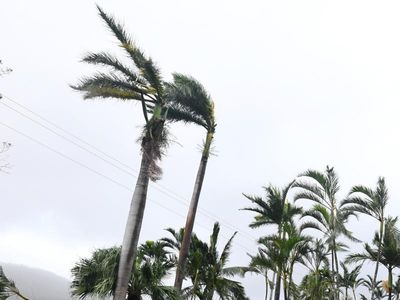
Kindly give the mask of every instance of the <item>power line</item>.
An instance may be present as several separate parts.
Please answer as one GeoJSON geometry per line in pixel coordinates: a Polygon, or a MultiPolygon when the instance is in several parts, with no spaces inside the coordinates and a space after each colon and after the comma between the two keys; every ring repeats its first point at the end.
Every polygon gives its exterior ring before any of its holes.
{"type": "MultiPolygon", "coordinates": [[[[37,117],[61,131],[93,149],[110,159],[118,163],[124,167],[136,173],[136,175],[124,169],[112,162],[104,158],[85,147],[79,144],[67,137],[58,133],[58,132],[47,126],[39,122],[27,115],[3,102],[0,103],[10,109],[40,126],[48,130],[59,137],[82,149],[123,172],[135,178],[139,171],[137,171],[118,159],[108,154],[94,145],[87,142],[81,138],[66,130],[25,106],[5,95],[3,97],[26,110],[37,117]]],[[[253,242],[257,239],[257,238],[248,233],[243,233],[235,226],[212,213],[204,209],[199,207],[199,213],[204,216],[214,221],[219,221],[227,227],[238,232],[238,234],[253,242]]],[[[179,202],[184,206],[188,206],[187,201],[181,196],[172,190],[158,183],[156,183],[152,186],[165,195],[179,202]]]]}
{"type": "MultiPolygon", "coordinates": [[[[22,136],[43,147],[50,151],[55,153],[60,156],[99,176],[111,182],[128,191],[133,192],[133,190],[127,186],[108,176],[96,170],[73,158],[59,151],[36,139],[0,121],[0,125],[1,125],[17,133],[22,136]]],[[[168,207],[157,202],[153,200],[148,199],[153,203],[171,212],[172,213],[185,219],[185,216],[175,211],[168,207]]],[[[236,242],[236,244],[242,248],[247,251],[253,251],[241,244],[236,242]]],[[[203,225],[198,223],[197,225],[208,231],[210,229],[203,225]]],[[[229,239],[229,237],[222,235],[224,238],[229,239]]]]}

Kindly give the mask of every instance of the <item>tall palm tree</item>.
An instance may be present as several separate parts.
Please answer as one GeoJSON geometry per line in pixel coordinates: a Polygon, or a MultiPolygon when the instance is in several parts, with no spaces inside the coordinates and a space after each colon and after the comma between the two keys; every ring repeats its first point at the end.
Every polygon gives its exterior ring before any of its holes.
{"type": "Polygon", "coordinates": [[[338,300],[339,294],[337,283],[337,276],[339,268],[339,263],[337,255],[338,246],[337,237],[341,234],[350,233],[351,234],[346,236],[352,239],[351,233],[346,230],[343,223],[346,219],[350,214],[348,212],[341,214],[338,208],[337,201],[337,193],[339,190],[339,179],[334,169],[327,166],[325,172],[321,172],[314,170],[309,170],[299,175],[299,177],[293,185],[293,186],[301,189],[295,196],[294,200],[297,201],[301,199],[317,202],[315,208],[321,208],[317,214],[318,216],[322,210],[326,211],[329,215],[322,214],[324,221],[329,223],[323,225],[327,228],[326,233],[329,233],[329,239],[331,254],[331,269],[333,277],[333,290],[336,291],[334,300],[338,300]],[[341,220],[339,222],[339,216],[341,220]]]}
{"type": "MultiPolygon", "coordinates": [[[[163,281],[175,265],[175,258],[165,249],[166,245],[164,242],[158,242],[148,241],[139,247],[138,254],[135,261],[132,274],[129,281],[127,296],[127,300],[140,300],[145,295],[149,296],[153,299],[161,300],[174,299],[179,299],[178,292],[172,287],[163,285],[163,281]]],[[[113,295],[116,284],[119,258],[121,251],[121,247],[113,247],[106,249],[99,249],[95,251],[90,259],[81,259],[72,269],[73,280],[71,285],[72,291],[72,295],[84,299],[88,296],[94,296],[105,297],[113,295]]]]}
{"type": "MultiPolygon", "coordinates": [[[[387,288],[388,290],[388,299],[392,299],[393,285],[393,269],[396,267],[400,267],[400,232],[396,226],[397,218],[388,218],[385,223],[384,234],[382,242],[381,253],[380,257],[379,262],[387,268],[388,272],[387,288]]],[[[350,255],[346,258],[346,262],[352,263],[356,262],[369,260],[370,261],[376,261],[378,256],[379,236],[378,232],[376,234],[373,243],[375,247],[371,246],[367,242],[364,246],[365,252],[350,255]]]]}
{"type": "Polygon", "coordinates": [[[370,216],[379,221],[379,228],[378,237],[379,241],[378,248],[378,253],[371,289],[371,300],[374,299],[375,294],[373,291],[375,287],[378,273],[382,241],[383,237],[384,223],[385,218],[384,214],[388,199],[388,190],[385,183],[385,179],[383,177],[379,177],[375,191],[362,185],[355,186],[352,188],[347,198],[341,202],[341,207],[370,216]]]}
{"type": "Polygon", "coordinates": [[[166,97],[169,101],[168,114],[168,120],[175,121],[182,121],[195,124],[203,127],[206,131],[206,136],[203,147],[200,163],[197,174],[190,204],[187,215],[183,239],[179,254],[178,264],[176,269],[175,288],[181,290],[184,277],[184,267],[188,255],[190,242],[194,224],[201,191],[204,179],[211,146],[214,136],[216,125],[214,111],[214,104],[207,92],[200,82],[189,76],[175,73],[173,76],[173,82],[165,84],[165,91],[166,97]]]}
{"type": "Polygon", "coordinates": [[[120,46],[131,61],[131,66],[126,66],[114,56],[104,52],[87,54],[83,59],[84,62],[105,67],[107,72],[100,72],[89,77],[85,77],[76,85],[71,87],[77,90],[82,91],[85,99],[98,98],[113,98],[121,100],[137,100],[141,105],[145,123],[141,140],[141,146],[142,154],[140,171],[136,183],[131,203],[123,240],[114,300],[125,300],[130,274],[135,256],[145,208],[149,179],[158,180],[161,170],[157,164],[160,159],[167,144],[165,122],[167,112],[164,94],[164,87],[160,71],[152,59],[146,56],[133,42],[122,26],[98,6],[99,15],[117,39],[120,46]]]}
{"type": "Polygon", "coordinates": [[[1,266],[0,267],[0,300],[4,300],[10,297],[15,296],[24,300],[30,300],[24,296],[15,285],[14,281],[10,280],[5,274],[1,266]]]}
{"type": "MultiPolygon", "coordinates": [[[[281,190],[270,185],[270,186],[264,188],[266,192],[266,196],[265,201],[262,197],[256,196],[251,196],[244,194],[245,197],[252,202],[255,206],[251,207],[247,207],[242,209],[256,213],[253,221],[249,226],[252,228],[257,228],[268,225],[275,225],[277,228],[278,236],[283,239],[283,225],[292,222],[294,216],[298,215],[302,212],[301,208],[294,206],[287,201],[288,194],[293,182],[291,182],[281,190]]],[[[275,300],[279,300],[281,285],[281,271],[278,267],[275,274],[274,295],[275,300]]]]}

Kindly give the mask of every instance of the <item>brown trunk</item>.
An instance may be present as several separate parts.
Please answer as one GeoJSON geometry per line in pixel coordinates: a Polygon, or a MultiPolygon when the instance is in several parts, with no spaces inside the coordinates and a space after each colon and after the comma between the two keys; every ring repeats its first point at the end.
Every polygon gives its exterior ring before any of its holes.
{"type": "Polygon", "coordinates": [[[185,275],[185,265],[189,252],[190,242],[193,229],[202,186],[204,179],[209,155],[209,151],[213,136],[213,133],[207,133],[207,136],[199,167],[197,174],[192,196],[190,205],[187,216],[186,221],[182,243],[179,254],[178,262],[176,272],[174,287],[179,291],[181,291],[183,282],[185,275]]]}

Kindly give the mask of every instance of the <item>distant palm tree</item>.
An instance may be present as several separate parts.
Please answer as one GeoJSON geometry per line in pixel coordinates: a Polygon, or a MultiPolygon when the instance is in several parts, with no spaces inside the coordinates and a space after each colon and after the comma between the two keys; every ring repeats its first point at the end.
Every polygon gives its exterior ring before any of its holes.
{"type": "MultiPolygon", "coordinates": [[[[384,295],[383,294],[382,281],[380,280],[376,282],[375,287],[376,287],[374,291],[374,298],[379,299],[383,298],[384,295]]],[[[369,275],[366,276],[368,277],[360,279],[362,280],[360,284],[365,287],[370,291],[372,291],[373,281],[373,277],[369,275]]],[[[361,299],[365,300],[368,299],[367,297],[361,294],[360,293],[361,299]]]]}
{"type": "Polygon", "coordinates": [[[332,295],[331,282],[331,274],[329,270],[329,262],[328,258],[330,250],[322,240],[316,239],[309,246],[309,251],[303,255],[300,261],[309,271],[307,275],[304,276],[299,287],[301,296],[301,299],[310,300],[315,300],[328,299],[328,296],[332,295]]]}
{"type": "Polygon", "coordinates": [[[183,280],[185,276],[184,271],[184,267],[189,251],[189,246],[194,224],[201,191],[205,175],[208,160],[216,126],[214,111],[214,104],[204,87],[196,80],[189,76],[175,73],[173,76],[173,83],[165,83],[165,92],[166,98],[170,100],[168,110],[168,120],[175,121],[181,121],[198,125],[202,127],[206,130],[206,136],[203,147],[201,159],[196,178],[189,209],[187,215],[186,222],[182,244],[180,250],[175,280],[175,288],[181,290],[183,280]]]}
{"type": "Polygon", "coordinates": [[[273,291],[274,282],[269,279],[269,271],[276,272],[276,267],[272,261],[266,255],[263,249],[259,247],[257,255],[249,255],[251,259],[248,267],[242,267],[241,275],[245,276],[244,275],[249,272],[259,274],[264,277],[265,285],[265,300],[268,300],[269,290],[273,291]]]}
{"type": "Polygon", "coordinates": [[[330,246],[331,254],[331,270],[333,278],[332,287],[335,292],[334,299],[338,300],[339,296],[339,290],[337,284],[337,279],[339,267],[337,252],[340,247],[337,240],[338,236],[342,234],[354,241],[356,241],[350,232],[344,227],[347,217],[352,214],[348,212],[340,212],[337,203],[337,193],[339,190],[339,179],[334,169],[327,166],[325,172],[321,172],[314,170],[309,170],[299,175],[299,177],[293,185],[293,186],[301,189],[295,196],[294,200],[297,201],[302,199],[316,202],[315,208],[317,213],[314,216],[310,210],[306,213],[313,218],[317,217],[317,221],[321,224],[323,228],[316,226],[315,228],[323,231],[326,236],[330,246]]]}
{"type": "Polygon", "coordinates": [[[293,282],[292,277],[295,263],[302,261],[302,257],[309,251],[309,244],[311,238],[303,235],[296,227],[293,222],[284,224],[283,229],[283,235],[275,234],[260,238],[258,242],[262,245],[261,249],[269,265],[274,266],[278,271],[278,275],[280,274],[283,283],[284,299],[287,300],[292,298],[291,292],[297,290],[293,286],[293,282]]]}
{"type": "MultiPolygon", "coordinates": [[[[192,234],[188,257],[184,272],[190,279],[192,284],[182,290],[182,295],[184,299],[193,299],[212,300],[215,294],[221,299],[232,300],[247,300],[243,286],[236,281],[229,278],[233,276],[242,274],[242,267],[226,267],[230,255],[231,249],[232,241],[236,233],[233,234],[224,247],[221,253],[217,250],[217,246],[220,229],[219,224],[215,222],[209,243],[202,242],[194,233],[192,234]]],[[[178,231],[167,229],[173,235],[172,239],[164,238],[163,241],[169,243],[169,246],[179,251],[182,244],[183,234],[183,229],[178,231]]]]}
{"type": "MultiPolygon", "coordinates": [[[[388,290],[388,299],[391,299],[393,287],[393,269],[396,267],[400,267],[400,232],[396,226],[397,218],[388,218],[385,223],[384,234],[383,238],[382,243],[381,253],[379,262],[387,268],[388,272],[387,288],[388,290]]],[[[352,263],[356,262],[369,260],[370,261],[376,261],[379,254],[377,249],[379,245],[379,235],[380,234],[376,233],[373,243],[375,247],[373,247],[366,243],[364,246],[365,251],[364,253],[352,254],[346,258],[346,262],[352,263]]]]}
{"type": "MultiPolygon", "coordinates": [[[[163,285],[163,281],[175,265],[175,259],[169,252],[165,250],[166,244],[161,242],[148,241],[139,247],[138,254],[135,261],[132,274],[129,281],[127,296],[127,300],[141,300],[145,294],[155,300],[179,299],[179,293],[172,287],[163,285]]],[[[105,297],[113,295],[116,284],[118,268],[118,263],[121,250],[119,246],[106,249],[99,249],[95,251],[90,259],[81,259],[72,269],[73,280],[71,285],[72,291],[72,295],[84,299],[88,296],[94,296],[105,297]]]]}
{"type": "Polygon", "coordinates": [[[341,207],[346,209],[365,214],[374,218],[380,223],[378,238],[379,239],[378,252],[372,284],[371,296],[371,300],[373,299],[375,294],[373,291],[375,287],[378,273],[380,256],[381,254],[381,246],[383,237],[384,223],[385,216],[384,215],[385,210],[388,200],[388,190],[385,183],[385,179],[381,176],[378,180],[377,186],[375,190],[373,190],[367,187],[359,185],[352,188],[347,198],[341,202],[341,207]]]}
{"type": "Polygon", "coordinates": [[[115,57],[107,53],[89,53],[83,58],[83,62],[106,67],[106,73],[100,72],[89,77],[84,77],[79,84],[71,86],[75,89],[84,92],[84,99],[99,98],[113,98],[121,100],[131,100],[138,101],[141,105],[145,123],[141,140],[142,157],[140,171],[136,183],[129,212],[123,241],[116,288],[114,300],[125,300],[131,270],[136,253],[145,208],[149,179],[155,180],[159,178],[161,170],[157,163],[161,158],[167,143],[167,132],[165,126],[167,111],[167,103],[164,93],[164,86],[159,69],[154,62],[141,51],[133,42],[122,26],[98,7],[100,16],[117,39],[120,46],[131,61],[131,66],[127,66],[115,57]]]}
{"type": "Polygon", "coordinates": [[[16,287],[15,283],[6,276],[1,266],[0,267],[0,300],[4,300],[10,297],[15,296],[16,296],[24,300],[29,300],[29,299],[22,295],[18,288],[16,287]]]}
{"type": "Polygon", "coordinates": [[[332,299],[330,295],[332,295],[331,284],[331,278],[330,280],[331,273],[328,266],[317,270],[318,271],[310,272],[304,276],[300,284],[300,288],[301,298],[299,299],[306,300],[328,300],[332,299]]]}
{"type": "Polygon", "coordinates": [[[354,269],[350,270],[348,268],[342,261],[340,264],[343,270],[343,274],[342,276],[339,272],[338,280],[339,286],[345,288],[345,300],[349,299],[348,293],[348,289],[351,289],[354,298],[352,299],[355,300],[356,298],[355,289],[362,283],[362,279],[358,278],[360,274],[360,271],[362,266],[360,265],[356,266],[354,269]]]}
{"type": "MultiPolygon", "coordinates": [[[[281,190],[271,185],[264,188],[266,192],[266,196],[264,200],[262,197],[243,194],[247,199],[251,201],[254,206],[241,209],[256,213],[253,222],[248,225],[252,228],[258,228],[267,225],[276,225],[278,237],[283,238],[283,226],[293,221],[294,216],[301,214],[301,208],[294,206],[287,201],[287,196],[293,183],[293,181],[281,190]]],[[[275,283],[274,286],[274,296],[275,300],[279,300],[281,287],[281,270],[277,268],[274,279],[275,283]]]]}

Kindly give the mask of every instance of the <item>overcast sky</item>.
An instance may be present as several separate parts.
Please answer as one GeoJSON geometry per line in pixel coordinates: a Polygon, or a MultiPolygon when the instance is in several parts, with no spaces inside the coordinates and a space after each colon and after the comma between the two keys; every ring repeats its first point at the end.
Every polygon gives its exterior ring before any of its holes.
{"type": "MultiPolygon", "coordinates": [[[[398,178],[400,143],[399,139],[400,79],[400,3],[396,1],[209,1],[104,1],[96,2],[124,23],[136,42],[159,64],[167,81],[173,71],[192,75],[203,83],[215,100],[218,123],[215,139],[215,155],[210,159],[202,193],[195,230],[204,240],[210,235],[213,222],[219,219],[222,228],[220,246],[238,229],[230,265],[244,265],[249,261],[246,252],[256,253],[255,238],[267,230],[253,231],[247,227],[253,215],[238,210],[248,205],[241,193],[262,194],[262,186],[270,183],[282,187],[307,168],[323,170],[327,164],[335,167],[340,177],[342,198],[355,183],[374,186],[379,176],[385,176],[390,189],[389,211],[394,216],[400,211],[398,178]]],[[[14,101],[5,98],[0,101],[44,124],[44,120],[23,109],[19,103],[123,163],[113,162],[117,168],[61,138],[4,105],[0,105],[0,139],[14,144],[8,153],[8,162],[13,165],[10,174],[0,174],[0,260],[46,269],[69,278],[72,264],[96,248],[120,244],[140,160],[140,150],[137,141],[143,120],[138,105],[111,101],[83,101],[81,95],[67,86],[95,69],[78,62],[86,51],[110,51],[123,57],[114,39],[99,18],[93,1],[36,1],[2,0],[0,4],[0,60],[15,71],[0,79],[0,92],[14,101]],[[62,154],[46,149],[43,144],[62,154]]],[[[173,141],[163,162],[164,175],[159,183],[151,185],[140,241],[164,237],[166,227],[182,228],[200,156],[200,147],[205,131],[199,128],[172,125],[173,141]]],[[[355,235],[369,242],[378,224],[362,216],[359,222],[352,222],[355,235]]],[[[264,291],[261,278],[251,276],[244,281],[250,299],[260,299],[264,291]]],[[[88,149],[81,141],[67,137],[88,149]]],[[[51,127],[64,137],[68,134],[51,127]]]]}

